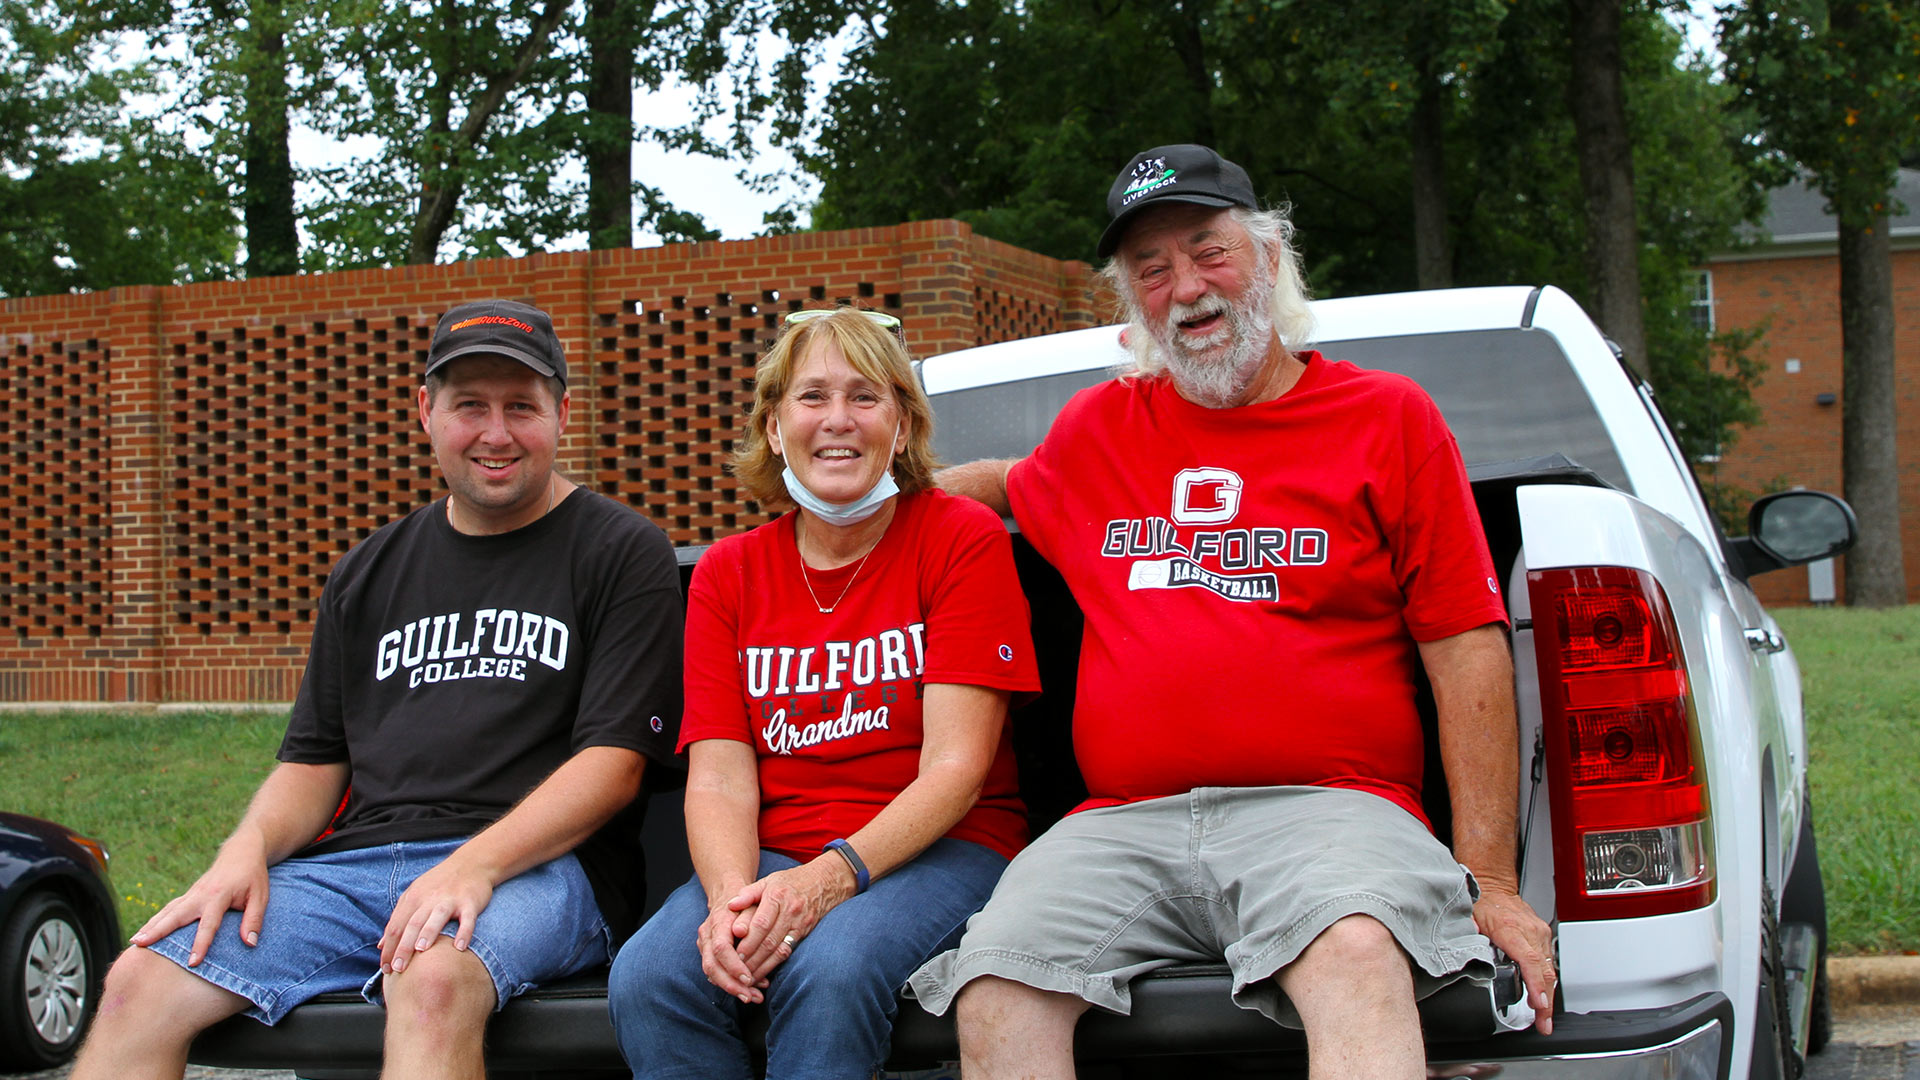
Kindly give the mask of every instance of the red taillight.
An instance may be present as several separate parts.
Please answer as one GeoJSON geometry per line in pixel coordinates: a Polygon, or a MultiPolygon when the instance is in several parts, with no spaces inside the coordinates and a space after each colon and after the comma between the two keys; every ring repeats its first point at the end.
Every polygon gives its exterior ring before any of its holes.
{"type": "Polygon", "coordinates": [[[1629,568],[1593,567],[1529,572],[1528,578],[1541,690],[1550,800],[1554,815],[1557,906],[1560,918],[1572,920],[1645,916],[1694,909],[1713,900],[1714,880],[1705,774],[1699,766],[1686,669],[1664,593],[1650,574],[1629,568]]]}

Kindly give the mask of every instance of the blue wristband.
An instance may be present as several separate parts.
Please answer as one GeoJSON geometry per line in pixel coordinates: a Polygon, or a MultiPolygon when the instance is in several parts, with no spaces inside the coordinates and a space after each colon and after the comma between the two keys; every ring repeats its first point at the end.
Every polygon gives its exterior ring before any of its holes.
{"type": "Polygon", "coordinates": [[[833,850],[845,859],[856,877],[856,895],[867,891],[870,884],[870,874],[865,864],[848,841],[843,838],[837,838],[824,845],[823,850],[833,850]]]}

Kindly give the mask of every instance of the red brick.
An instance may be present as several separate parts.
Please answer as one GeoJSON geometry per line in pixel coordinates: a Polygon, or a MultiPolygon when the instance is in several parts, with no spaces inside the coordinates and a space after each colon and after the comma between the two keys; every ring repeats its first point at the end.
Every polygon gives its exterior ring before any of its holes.
{"type": "Polygon", "coordinates": [[[549,309],[577,371],[574,426],[561,444],[561,463],[577,480],[647,511],[678,542],[701,542],[760,522],[722,469],[750,399],[744,385],[780,311],[850,297],[877,308],[894,295],[915,350],[925,352],[1094,323],[1106,303],[1090,294],[1091,272],[974,235],[964,223],[934,221],[894,227],[602,252],[557,252],[500,260],[0,300],[0,351],[16,407],[15,460],[0,488],[7,588],[26,601],[0,614],[0,701],[288,700],[298,686],[313,602],[331,562],[369,530],[440,493],[410,402],[428,327],[453,302],[495,293],[524,299],[549,309]],[[57,479],[25,451],[79,432],[57,479]]]}

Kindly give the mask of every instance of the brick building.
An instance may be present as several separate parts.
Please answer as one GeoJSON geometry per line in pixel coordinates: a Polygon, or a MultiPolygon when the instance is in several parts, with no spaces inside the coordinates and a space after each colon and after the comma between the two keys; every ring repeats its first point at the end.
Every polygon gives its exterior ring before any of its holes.
{"type": "Polygon", "coordinates": [[[1044,258],[977,235],[957,221],[655,248],[543,254],[528,258],[0,300],[0,391],[12,405],[0,417],[7,460],[0,497],[0,703],[291,701],[303,666],[312,609],[331,563],[368,532],[437,496],[439,488],[413,399],[435,319],[455,302],[495,295],[524,300],[550,311],[569,358],[574,409],[559,461],[572,479],[642,510],[680,543],[703,542],[766,520],[722,470],[750,397],[752,365],[788,310],[846,300],[900,314],[916,355],[1095,324],[1087,265],[1044,258]]]}
{"type": "MultiPolygon", "coordinates": [[[[1802,183],[1774,191],[1760,244],[1713,258],[1702,272],[1698,300],[1702,317],[1723,329],[1763,326],[1766,332],[1757,354],[1765,373],[1754,394],[1761,422],[1743,432],[1717,467],[1719,479],[1756,491],[1798,485],[1841,494],[1842,371],[1836,222],[1824,209],[1825,197],[1802,183]]],[[[1920,594],[1920,391],[1920,170],[1902,169],[1896,193],[1906,211],[1892,219],[1896,379],[1903,545],[1909,600],[1920,594]]],[[[1820,585],[1820,571],[1793,569],[1756,579],[1759,594],[1769,603],[1807,602],[1810,582],[1820,585]]],[[[1844,600],[1843,575],[1835,573],[1834,585],[1844,600]]]]}

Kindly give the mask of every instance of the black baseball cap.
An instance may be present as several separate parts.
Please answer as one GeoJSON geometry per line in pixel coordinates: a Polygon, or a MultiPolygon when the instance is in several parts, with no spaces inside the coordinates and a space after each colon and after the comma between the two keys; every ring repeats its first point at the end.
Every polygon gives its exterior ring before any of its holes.
{"type": "Polygon", "coordinates": [[[1135,156],[1118,174],[1107,196],[1107,208],[1111,219],[1099,241],[1096,254],[1103,259],[1111,256],[1118,247],[1129,221],[1141,210],[1158,202],[1180,202],[1220,208],[1238,206],[1258,210],[1258,203],[1247,172],[1209,148],[1193,144],[1176,144],[1153,148],[1135,156]]]}
{"type": "Polygon", "coordinates": [[[430,375],[452,359],[473,355],[495,355],[517,360],[540,374],[558,378],[564,387],[567,381],[567,366],[549,314],[529,305],[507,300],[489,300],[460,304],[448,310],[438,321],[430,344],[425,374],[430,375]]]}

